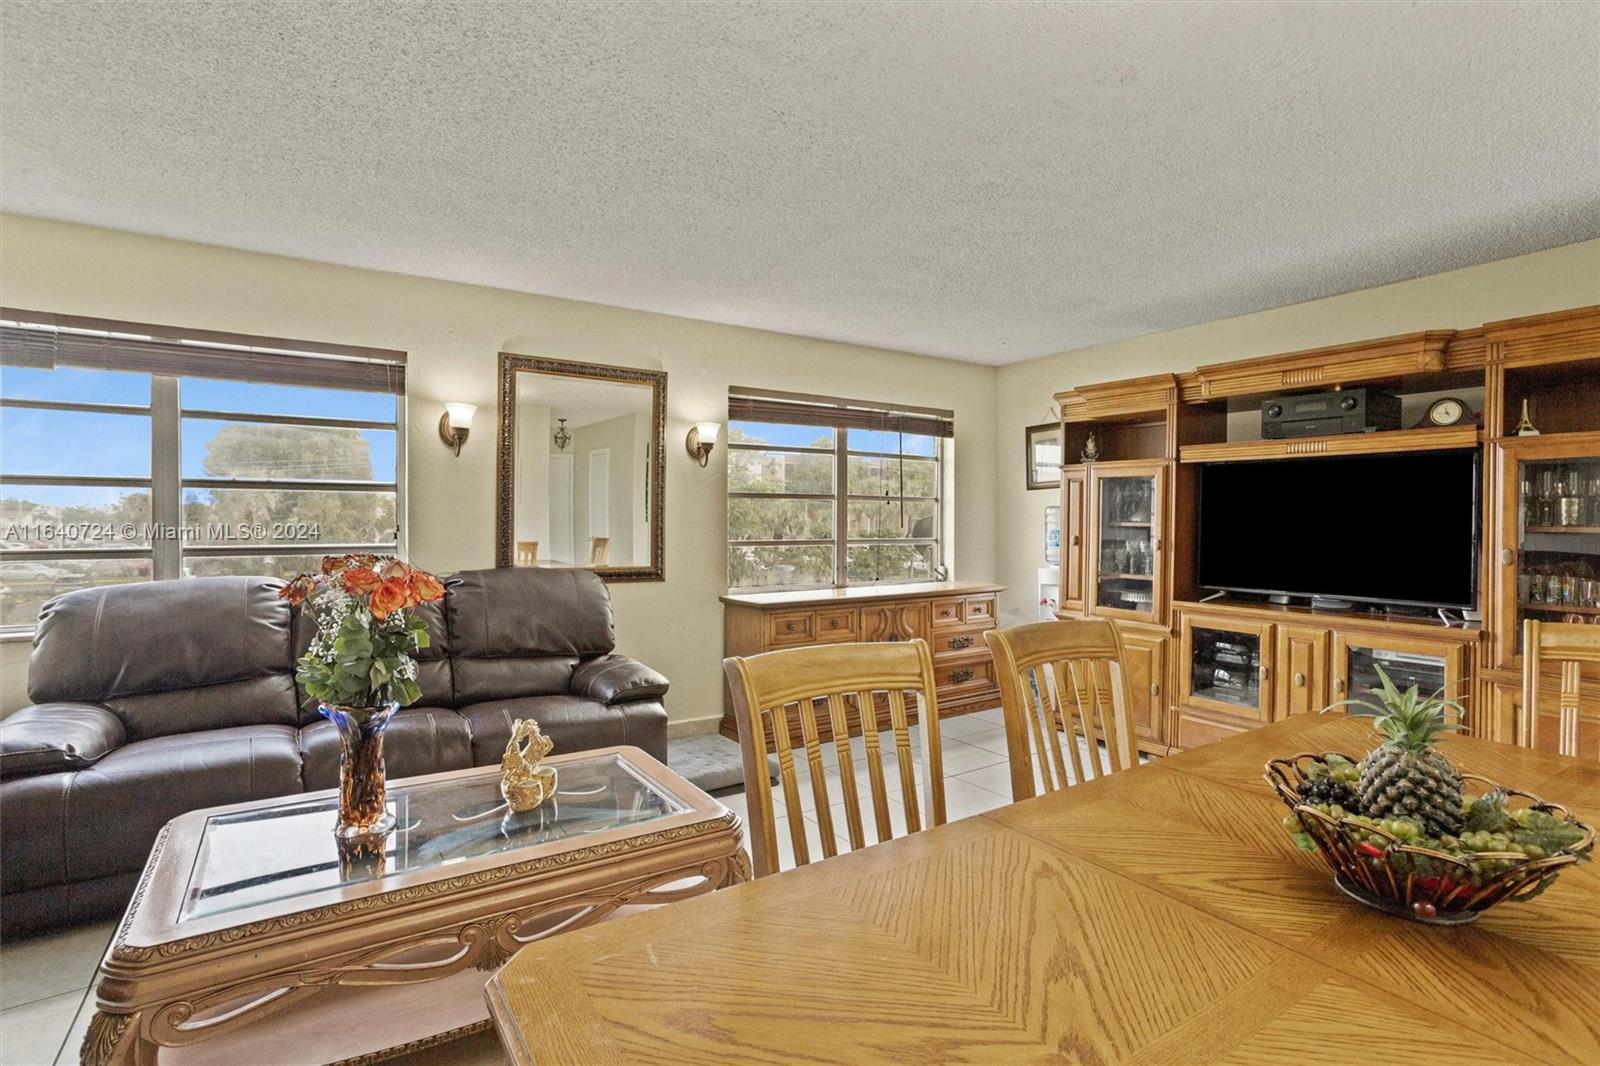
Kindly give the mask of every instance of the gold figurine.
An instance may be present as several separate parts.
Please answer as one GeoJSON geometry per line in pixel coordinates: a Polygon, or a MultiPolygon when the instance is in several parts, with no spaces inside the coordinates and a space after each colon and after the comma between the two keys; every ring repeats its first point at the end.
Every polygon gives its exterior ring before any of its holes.
{"type": "Polygon", "coordinates": [[[554,748],[553,741],[542,734],[536,721],[532,719],[518,719],[513,722],[513,729],[502,759],[501,793],[511,810],[519,813],[535,810],[556,793],[557,768],[538,765],[554,748]]]}

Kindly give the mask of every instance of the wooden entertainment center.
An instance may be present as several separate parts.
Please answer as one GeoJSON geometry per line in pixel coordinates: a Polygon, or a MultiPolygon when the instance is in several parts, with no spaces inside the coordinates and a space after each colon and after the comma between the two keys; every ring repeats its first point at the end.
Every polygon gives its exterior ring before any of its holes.
{"type": "MultiPolygon", "coordinates": [[[[1513,741],[1521,691],[1520,637],[1523,619],[1600,621],[1600,305],[1452,331],[1436,330],[1076,388],[1058,393],[1065,457],[1078,457],[1093,434],[1097,459],[1064,466],[1061,479],[1062,539],[1060,617],[1097,616],[1115,619],[1124,634],[1140,747],[1154,755],[1192,747],[1364,692],[1379,666],[1403,679],[1465,697],[1468,730],[1493,740],[1513,741]],[[1195,583],[1198,472],[1203,464],[1298,457],[1438,451],[1477,448],[1482,470],[1477,620],[1443,619],[1423,613],[1312,609],[1239,596],[1213,597],[1195,583]],[[1402,400],[1401,430],[1261,440],[1261,404],[1271,397],[1362,386],[1382,387],[1402,400]],[[1471,413],[1459,424],[1417,429],[1431,404],[1445,397],[1461,400],[1471,413]],[[1518,435],[1525,407],[1539,435],[1518,435]]],[[[1600,672],[1584,673],[1580,748],[1600,746],[1600,672]]],[[[1429,521],[1428,500],[1331,502],[1329,509],[1347,514],[1364,506],[1385,508],[1385,520],[1429,521]]],[[[1553,746],[1556,730],[1546,726],[1540,736],[1553,746]]]]}

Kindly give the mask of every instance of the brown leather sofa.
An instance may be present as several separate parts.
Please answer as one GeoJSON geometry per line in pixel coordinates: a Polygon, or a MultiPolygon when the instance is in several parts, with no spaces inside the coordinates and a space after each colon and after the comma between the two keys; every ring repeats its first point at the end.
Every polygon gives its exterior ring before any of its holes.
{"type": "MultiPolygon", "coordinates": [[[[125,906],[157,834],[168,820],[190,810],[337,786],[339,745],[332,724],[322,719],[294,680],[294,660],[310,641],[310,621],[277,597],[283,582],[269,578],[219,577],[116,586],[67,593],[44,606],[28,674],[31,705],[0,721],[0,931],[7,935],[115,914],[125,906]]],[[[446,598],[422,608],[432,640],[418,658],[422,699],[397,713],[387,732],[385,755],[391,779],[499,762],[514,718],[535,717],[560,752],[627,743],[666,759],[666,677],[614,652],[613,615],[606,586],[590,571],[506,569],[463,572],[445,580],[446,598]]]]}

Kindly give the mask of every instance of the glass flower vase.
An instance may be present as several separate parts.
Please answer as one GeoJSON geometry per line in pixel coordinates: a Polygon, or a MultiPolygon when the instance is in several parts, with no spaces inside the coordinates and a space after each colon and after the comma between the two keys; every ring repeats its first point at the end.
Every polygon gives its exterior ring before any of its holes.
{"type": "Polygon", "coordinates": [[[392,701],[368,707],[318,703],[319,712],[333,723],[338,731],[341,743],[339,812],[335,833],[344,838],[383,833],[393,827],[395,819],[387,810],[383,739],[386,728],[400,705],[392,701]]]}

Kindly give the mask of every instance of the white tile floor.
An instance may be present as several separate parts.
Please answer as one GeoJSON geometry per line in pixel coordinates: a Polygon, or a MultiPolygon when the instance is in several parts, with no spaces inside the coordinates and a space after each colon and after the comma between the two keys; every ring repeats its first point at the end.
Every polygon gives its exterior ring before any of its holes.
{"type": "MultiPolygon", "coordinates": [[[[76,1063],[78,1046],[94,1006],[88,987],[115,926],[109,921],[0,944],[0,1066],[46,1066],[76,1063]]],[[[941,721],[947,816],[952,821],[980,814],[1012,802],[1001,710],[993,709],[941,721]]],[[[390,1061],[398,1066],[487,1066],[504,1062],[494,1034],[487,1033],[390,1061]]],[[[831,746],[824,749],[825,777],[839,852],[849,851],[837,755],[831,746]]],[[[885,777],[894,834],[904,833],[905,808],[900,798],[902,787],[891,734],[885,734],[885,777]]],[[[816,803],[807,773],[801,770],[799,809],[813,861],[822,854],[816,803]]],[[[794,866],[789,817],[781,786],[772,788],[782,869],[794,866]]],[[[871,794],[867,769],[861,760],[866,744],[857,737],[852,742],[860,797],[869,812],[871,794]]],[[[748,818],[744,794],[720,795],[721,802],[748,818]]],[[[866,840],[875,843],[877,834],[867,813],[866,840]]],[[[913,727],[913,754],[918,758],[919,737],[913,727]]],[[[915,765],[917,782],[925,780],[919,760],[915,765]]],[[[1088,747],[1080,740],[1080,752],[1088,758],[1088,747]]]]}

